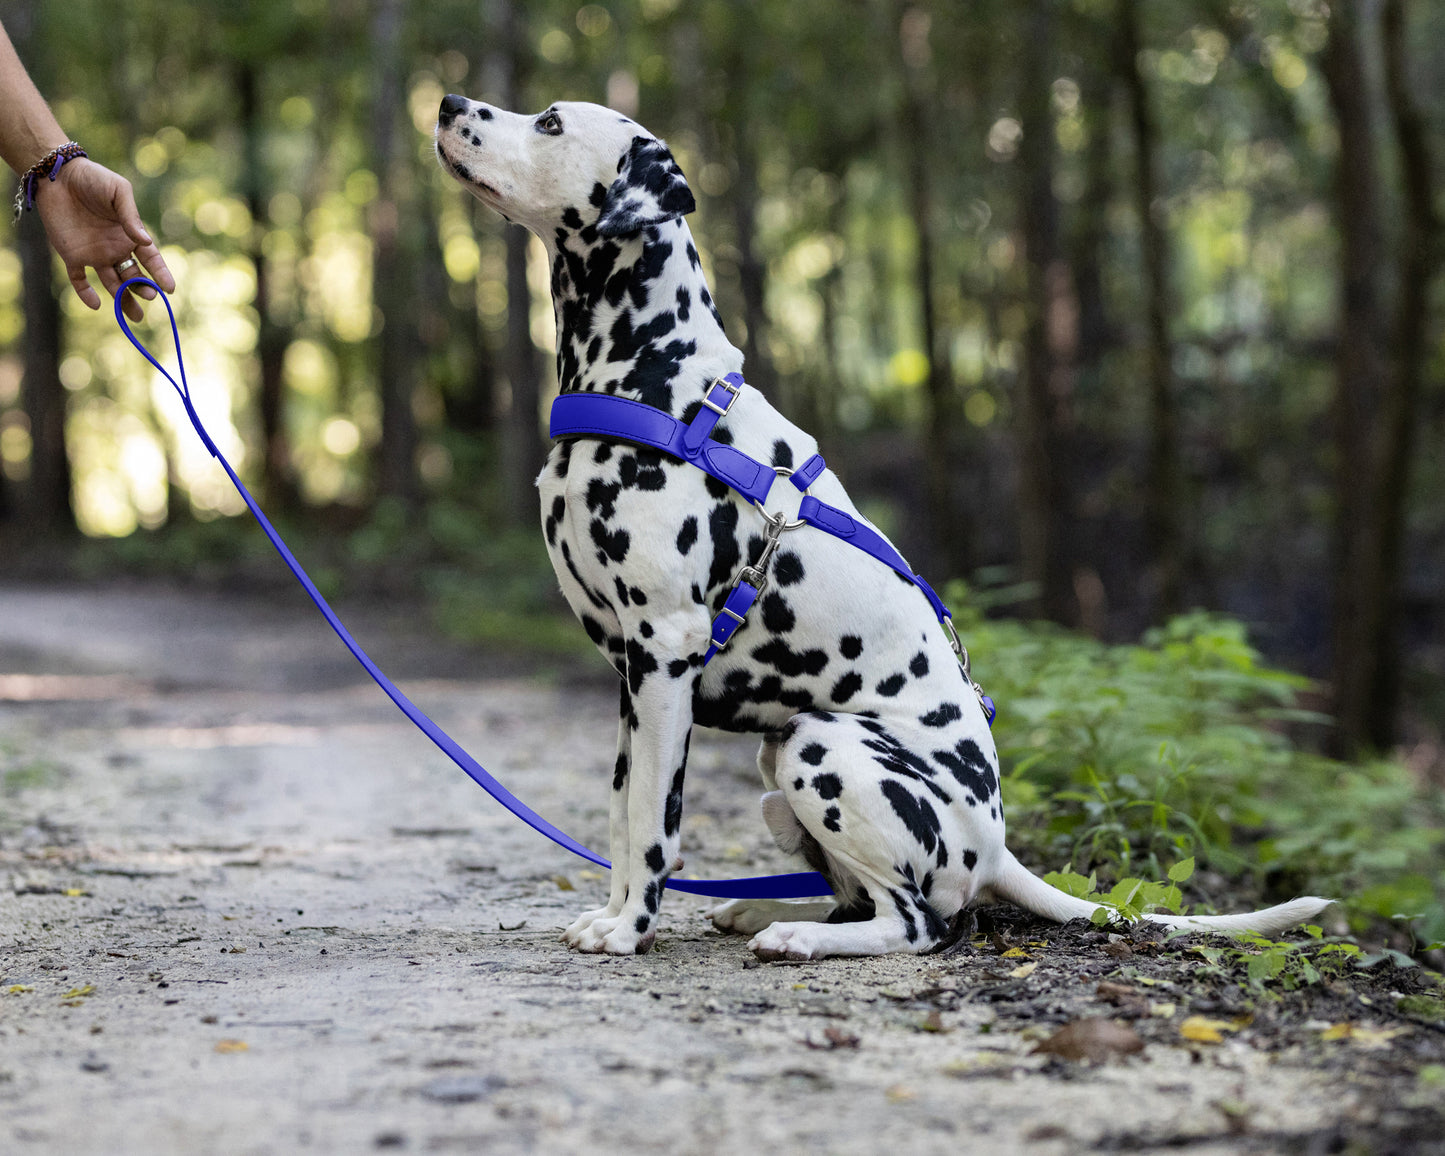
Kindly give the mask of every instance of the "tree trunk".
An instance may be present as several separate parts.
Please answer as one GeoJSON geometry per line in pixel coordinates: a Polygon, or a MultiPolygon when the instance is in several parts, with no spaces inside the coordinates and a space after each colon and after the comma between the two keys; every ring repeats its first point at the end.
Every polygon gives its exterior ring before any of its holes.
{"type": "MultiPolygon", "coordinates": [[[[535,481],[546,455],[539,424],[540,393],[542,373],[539,354],[530,334],[531,293],[526,274],[526,257],[530,234],[520,226],[508,225],[505,233],[507,310],[505,349],[498,363],[510,393],[499,417],[501,480],[501,516],[512,526],[534,525],[537,515],[535,481]]],[[[485,15],[495,49],[487,57],[501,103],[509,110],[522,109],[529,56],[525,18],[517,0],[489,0],[485,15]]]]}
{"type": "Polygon", "coordinates": [[[975,561],[971,548],[976,539],[974,520],[954,494],[956,432],[961,428],[950,359],[940,343],[934,265],[937,244],[930,153],[937,146],[929,130],[929,109],[936,99],[926,69],[931,57],[926,40],[928,25],[918,22],[917,10],[895,5],[893,13],[900,57],[903,87],[899,135],[907,193],[918,246],[914,272],[926,374],[924,381],[925,417],[923,440],[926,491],[928,495],[931,549],[938,557],[942,574],[969,574],[975,561]]]}
{"type": "Polygon", "coordinates": [[[259,68],[248,60],[239,66],[237,79],[246,161],[242,176],[244,196],[253,222],[248,248],[256,277],[255,306],[258,315],[259,407],[263,440],[262,454],[263,494],[275,514],[296,508],[299,497],[285,429],[283,368],[285,352],[290,340],[289,330],[275,322],[271,302],[269,261],[262,248],[267,210],[259,68]]]}
{"type": "Polygon", "coordinates": [[[382,429],[377,461],[377,487],[379,494],[414,507],[419,497],[415,469],[417,436],[411,402],[418,358],[410,267],[402,240],[407,207],[401,203],[410,144],[399,148],[396,121],[406,102],[399,42],[405,0],[377,0],[370,25],[374,57],[371,141],[381,187],[369,214],[373,245],[373,300],[382,317],[378,363],[382,429]]]}
{"type": "Polygon", "coordinates": [[[1354,754],[1366,744],[1370,726],[1370,689],[1375,679],[1373,641],[1378,634],[1377,567],[1380,549],[1376,518],[1377,475],[1373,437],[1385,373],[1383,310],[1377,278],[1381,264],[1380,191],[1366,66],[1363,57],[1359,0],[1338,0],[1330,5],[1329,38],[1322,56],[1322,67],[1339,132],[1339,155],[1336,174],[1336,214],[1341,243],[1341,292],[1333,421],[1336,457],[1333,632],[1334,707],[1337,718],[1335,744],[1339,753],[1354,754]]]}
{"type": "Polygon", "coordinates": [[[1142,46],[1139,0],[1119,0],[1119,68],[1127,89],[1136,155],[1135,203],[1139,223],[1146,303],[1147,352],[1146,371],[1149,393],[1150,431],[1146,501],[1146,534],[1150,549],[1157,618],[1165,618],[1182,610],[1184,565],[1184,490],[1180,465],[1178,424],[1169,322],[1172,307],[1167,239],[1155,206],[1158,197],[1156,152],[1158,132],[1150,107],[1147,84],[1138,64],[1142,46]]]}
{"type": "Polygon", "coordinates": [[[1430,289],[1440,266],[1440,224],[1434,208],[1433,172],[1427,125],[1414,101],[1409,80],[1405,44],[1407,17],[1405,0],[1385,0],[1382,13],[1386,94],[1398,144],[1404,199],[1404,218],[1394,333],[1395,363],[1381,411],[1378,498],[1375,514],[1379,545],[1373,556],[1373,590],[1363,592],[1373,607],[1368,617],[1372,630],[1365,642],[1369,680],[1365,689],[1363,741],[1377,750],[1386,750],[1395,741],[1402,682],[1400,619],[1406,523],[1422,375],[1427,352],[1430,289]]]}
{"type": "Polygon", "coordinates": [[[55,293],[52,252],[39,218],[27,213],[19,230],[22,269],[25,327],[22,390],[22,403],[29,425],[31,444],[29,475],[23,490],[22,521],[27,529],[38,534],[67,534],[76,527],[71,502],[71,475],[65,442],[66,394],[59,377],[62,342],[62,314],[55,293]]]}
{"type": "MultiPolygon", "coordinates": [[[[65,439],[67,396],[59,378],[64,320],[56,294],[52,251],[37,212],[25,213],[17,231],[23,283],[24,345],[21,399],[31,438],[29,475],[18,501],[21,523],[29,533],[57,535],[69,533],[76,528],[71,499],[71,474],[65,439]]],[[[14,45],[43,92],[48,86],[47,51],[44,38],[36,34],[42,5],[32,2],[7,18],[14,45]]]]}
{"type": "Polygon", "coordinates": [[[1070,624],[1075,618],[1067,528],[1071,513],[1065,481],[1068,448],[1064,420],[1068,395],[1072,391],[1077,334],[1077,308],[1073,301],[1071,272],[1060,250],[1058,208],[1054,193],[1054,129],[1051,105],[1054,36],[1057,11],[1054,0],[1032,0],[1026,16],[1019,105],[1022,136],[1018,157],[1023,236],[1026,261],[1028,315],[1018,410],[1020,453],[1020,543],[1022,577],[1036,589],[1031,609],[1049,620],[1070,624]]]}

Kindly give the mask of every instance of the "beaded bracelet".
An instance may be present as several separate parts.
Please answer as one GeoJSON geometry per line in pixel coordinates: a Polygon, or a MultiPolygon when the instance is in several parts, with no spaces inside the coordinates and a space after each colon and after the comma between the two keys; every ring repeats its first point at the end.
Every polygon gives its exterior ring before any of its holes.
{"type": "Polygon", "coordinates": [[[22,175],[14,202],[14,221],[18,222],[23,211],[34,207],[39,178],[44,176],[53,183],[64,164],[71,160],[87,157],[85,150],[75,141],[69,141],[63,145],[51,151],[22,175]]]}

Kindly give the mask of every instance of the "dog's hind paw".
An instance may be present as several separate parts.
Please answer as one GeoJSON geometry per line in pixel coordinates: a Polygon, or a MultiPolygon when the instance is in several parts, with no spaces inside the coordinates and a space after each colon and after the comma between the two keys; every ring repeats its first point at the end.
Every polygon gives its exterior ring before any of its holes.
{"type": "Polygon", "coordinates": [[[739,899],[727,901],[705,913],[718,930],[753,935],[780,920],[796,921],[825,919],[835,906],[834,900],[801,902],[760,899],[739,899]]]}
{"type": "Polygon", "coordinates": [[[818,924],[776,922],[756,934],[748,945],[758,958],[765,961],[783,960],[803,961],[815,958],[816,945],[812,942],[812,930],[818,924]]]}

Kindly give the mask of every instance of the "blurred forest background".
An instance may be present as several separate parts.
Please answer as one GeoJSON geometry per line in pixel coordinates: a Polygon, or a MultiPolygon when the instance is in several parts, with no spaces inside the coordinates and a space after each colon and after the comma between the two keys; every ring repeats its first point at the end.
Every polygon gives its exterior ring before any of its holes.
{"type": "MultiPolygon", "coordinates": [[[[536,621],[550,597],[532,490],[552,382],[553,324],[541,247],[468,200],[434,163],[430,138],[440,97],[452,90],[528,112],[559,98],[608,102],[668,139],[698,195],[693,225],[731,338],[745,350],[747,377],[817,435],[841,474],[924,574],[966,579],[980,605],[1119,642],[1194,606],[1235,615],[1270,658],[1318,679],[1316,700],[1338,720],[1320,739],[1342,754],[1407,747],[1439,774],[1438,723],[1445,714],[1445,349],[1440,223],[1445,165],[1445,6],[1425,0],[617,0],[301,0],[297,3],[5,0],[0,16],[68,133],[129,178],[180,286],[175,301],[199,412],[270,512],[332,554],[326,580],[341,584],[358,568],[414,575],[456,615],[536,621]]],[[[159,377],[127,345],[112,320],[77,303],[33,218],[0,225],[0,544],[8,569],[233,566],[258,538],[159,377]]],[[[154,305],[143,331],[168,350],[154,305]]]]}

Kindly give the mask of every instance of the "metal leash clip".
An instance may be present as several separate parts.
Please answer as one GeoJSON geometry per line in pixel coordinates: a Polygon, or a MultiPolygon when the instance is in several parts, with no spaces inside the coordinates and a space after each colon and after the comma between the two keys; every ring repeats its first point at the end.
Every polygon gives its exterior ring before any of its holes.
{"type": "Polygon", "coordinates": [[[951,646],[960,663],[964,677],[976,695],[988,721],[990,728],[996,716],[996,706],[991,697],[986,694],[980,684],[973,679],[968,651],[961,641],[954,625],[950,614],[942,619],[942,623],[951,641],[951,646]]]}

